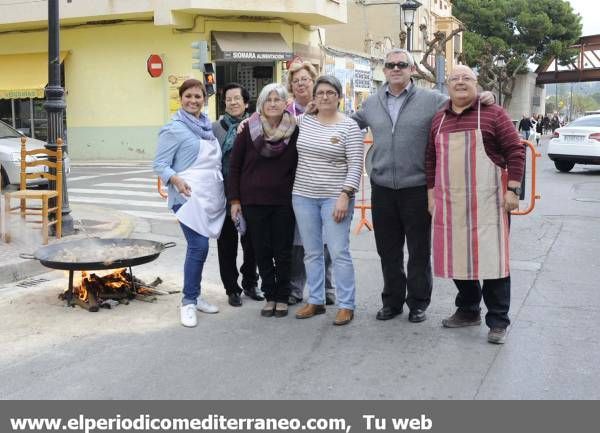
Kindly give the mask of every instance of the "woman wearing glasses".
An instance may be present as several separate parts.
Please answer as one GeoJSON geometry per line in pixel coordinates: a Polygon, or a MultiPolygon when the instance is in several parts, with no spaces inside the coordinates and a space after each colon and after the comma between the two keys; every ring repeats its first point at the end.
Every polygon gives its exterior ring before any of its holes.
{"type": "Polygon", "coordinates": [[[341,83],[334,76],[321,76],[316,80],[313,92],[318,111],[316,115],[306,114],[298,119],[300,130],[298,141],[298,163],[293,191],[292,202],[305,252],[305,264],[308,276],[309,299],[307,304],[297,311],[296,317],[300,319],[308,318],[325,312],[325,272],[323,246],[327,243],[333,264],[333,272],[336,284],[338,310],[334,325],[345,325],[353,319],[355,304],[355,282],[354,269],[349,249],[350,225],[353,213],[354,193],[358,190],[363,168],[363,156],[362,135],[355,121],[337,110],[343,96],[341,83]]]}
{"type": "Polygon", "coordinates": [[[290,277],[291,255],[295,221],[291,203],[291,195],[297,161],[296,142],[298,135],[295,116],[285,110],[288,93],[282,85],[273,83],[264,87],[260,93],[257,102],[257,112],[251,116],[242,131],[238,133],[231,156],[228,183],[228,196],[231,206],[231,218],[235,220],[243,215],[247,223],[266,299],[266,303],[260,314],[265,317],[282,317],[287,315],[290,277]]]}
{"type": "MultiPolygon", "coordinates": [[[[313,100],[313,95],[314,83],[318,75],[316,70],[310,62],[306,61],[299,63],[293,63],[288,72],[287,87],[293,98],[288,104],[286,110],[296,116],[303,114],[306,108],[313,100]]],[[[304,287],[306,283],[306,272],[304,264],[304,250],[301,238],[296,227],[292,252],[292,265],[290,285],[292,290],[287,304],[292,305],[302,301],[303,297],[304,287]]],[[[331,258],[327,247],[324,248],[326,270],[325,275],[326,304],[331,305],[335,304],[335,289],[332,283],[331,258]]]]}

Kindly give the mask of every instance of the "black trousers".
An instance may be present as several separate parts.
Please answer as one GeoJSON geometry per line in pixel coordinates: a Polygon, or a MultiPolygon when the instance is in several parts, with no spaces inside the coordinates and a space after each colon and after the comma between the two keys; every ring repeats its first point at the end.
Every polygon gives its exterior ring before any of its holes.
{"type": "Polygon", "coordinates": [[[510,304],[510,276],[504,278],[483,280],[483,285],[477,280],[454,280],[455,284],[458,288],[458,292],[455,303],[459,310],[465,312],[479,312],[481,299],[483,299],[488,311],[485,318],[487,326],[491,328],[506,328],[510,323],[508,315],[510,304]]]}
{"type": "Polygon", "coordinates": [[[271,301],[287,303],[290,291],[291,253],[293,241],[295,219],[291,204],[283,206],[263,206],[253,205],[243,206],[243,213],[246,219],[262,283],[262,289],[267,301],[271,301]]]}
{"type": "Polygon", "coordinates": [[[432,289],[432,279],[430,254],[431,234],[431,218],[428,211],[426,186],[400,189],[396,190],[372,184],[372,193],[371,198],[373,222],[377,250],[381,261],[384,283],[382,295],[383,305],[400,310],[405,302],[411,310],[427,308],[430,302],[432,289]],[[406,273],[404,267],[404,245],[406,240],[408,251],[408,260],[406,273]]]}
{"type": "Polygon", "coordinates": [[[238,233],[233,222],[228,214],[225,218],[221,233],[217,241],[219,266],[220,276],[226,292],[228,296],[235,293],[241,293],[243,289],[251,289],[257,286],[258,280],[257,267],[253,247],[251,243],[250,238],[247,234],[240,237],[243,253],[243,262],[239,273],[237,268],[238,238],[238,233]],[[240,271],[242,275],[242,288],[238,284],[238,279],[240,271]]]}

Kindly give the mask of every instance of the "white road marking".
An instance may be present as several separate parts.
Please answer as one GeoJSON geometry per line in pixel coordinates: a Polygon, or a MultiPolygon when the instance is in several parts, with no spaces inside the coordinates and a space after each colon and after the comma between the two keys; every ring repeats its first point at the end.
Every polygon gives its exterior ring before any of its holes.
{"type": "Polygon", "coordinates": [[[104,187],[115,187],[119,188],[123,187],[137,189],[148,189],[157,191],[157,186],[155,185],[148,185],[147,183],[143,184],[137,184],[129,182],[125,184],[126,183],[115,183],[107,182],[105,183],[100,183],[95,185],[95,186],[104,187]]]}
{"type": "MultiPolygon", "coordinates": [[[[175,215],[171,213],[164,213],[164,214],[152,212],[143,211],[127,210],[119,210],[119,212],[125,213],[134,216],[142,218],[159,220],[168,221],[177,221],[175,215]]],[[[165,206],[165,210],[167,210],[166,205],[165,206]]]]}
{"type": "MultiPolygon", "coordinates": [[[[108,176],[113,176],[130,174],[145,173],[149,173],[153,170],[143,169],[145,170],[136,170],[124,172],[121,171],[112,173],[106,173],[98,175],[83,176],[73,177],[69,177],[68,180],[70,182],[98,178],[108,176]]],[[[150,180],[150,177],[145,179],[143,178],[140,180],[150,180]]]]}
{"type": "Polygon", "coordinates": [[[156,185],[157,179],[156,175],[151,177],[145,178],[128,178],[123,180],[126,181],[136,181],[147,182],[151,182],[156,185]]]}
{"type": "MultiPolygon", "coordinates": [[[[69,193],[92,194],[115,195],[123,196],[140,197],[153,197],[162,200],[158,192],[149,192],[126,190],[102,189],[71,188],[69,188],[68,191],[69,193]]],[[[104,197],[98,199],[99,201],[104,199],[104,197]]],[[[136,203],[133,199],[130,203],[136,203]]]]}
{"type": "Polygon", "coordinates": [[[101,205],[124,205],[130,207],[144,207],[163,208],[167,211],[166,204],[162,201],[142,201],[123,199],[103,198],[94,197],[72,196],[69,193],[69,201],[76,203],[87,203],[101,205]]]}

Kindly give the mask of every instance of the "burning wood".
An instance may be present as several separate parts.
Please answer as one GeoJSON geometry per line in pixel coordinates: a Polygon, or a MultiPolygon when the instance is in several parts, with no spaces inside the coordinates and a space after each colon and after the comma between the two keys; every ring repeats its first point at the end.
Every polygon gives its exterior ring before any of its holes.
{"type": "Polygon", "coordinates": [[[80,282],[73,285],[71,280],[69,289],[65,292],[59,295],[59,298],[68,301],[70,305],[78,305],[92,312],[98,311],[100,307],[105,308],[110,308],[122,303],[127,304],[129,300],[135,299],[147,302],[153,302],[157,299],[155,295],[163,295],[177,292],[159,290],[154,287],[163,281],[159,278],[149,284],[133,276],[126,271],[126,267],[115,271],[107,275],[101,276],[95,273],[82,272],[80,282]]]}

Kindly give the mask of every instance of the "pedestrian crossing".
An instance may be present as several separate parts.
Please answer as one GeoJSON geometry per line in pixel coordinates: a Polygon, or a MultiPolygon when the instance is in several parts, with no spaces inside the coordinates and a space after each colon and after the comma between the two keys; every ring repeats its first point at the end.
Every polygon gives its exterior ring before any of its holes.
{"type": "Polygon", "coordinates": [[[176,221],[175,215],[167,208],[166,200],[159,195],[157,187],[157,177],[150,168],[131,170],[127,170],[127,167],[119,167],[123,170],[110,171],[111,167],[78,167],[74,169],[74,176],[70,177],[68,186],[69,202],[73,203],[92,204],[115,209],[123,213],[139,218],[158,221],[176,221]]]}

